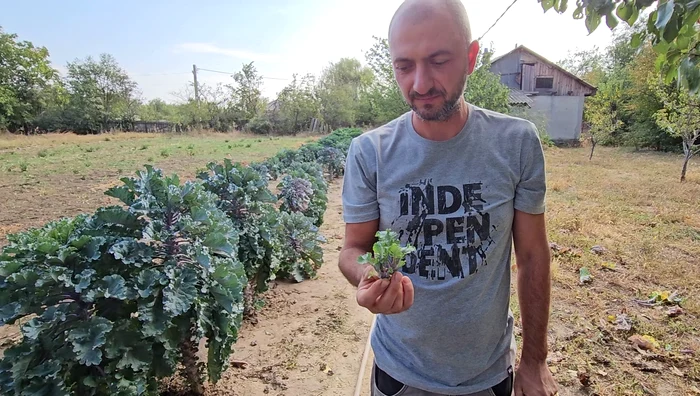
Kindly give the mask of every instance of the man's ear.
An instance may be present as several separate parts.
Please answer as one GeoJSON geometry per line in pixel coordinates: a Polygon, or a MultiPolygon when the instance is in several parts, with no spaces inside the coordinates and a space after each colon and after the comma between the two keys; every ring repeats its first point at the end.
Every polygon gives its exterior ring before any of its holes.
{"type": "Polygon", "coordinates": [[[469,45],[467,54],[468,56],[468,74],[471,75],[474,71],[480,50],[480,46],[478,41],[474,40],[469,45]]]}

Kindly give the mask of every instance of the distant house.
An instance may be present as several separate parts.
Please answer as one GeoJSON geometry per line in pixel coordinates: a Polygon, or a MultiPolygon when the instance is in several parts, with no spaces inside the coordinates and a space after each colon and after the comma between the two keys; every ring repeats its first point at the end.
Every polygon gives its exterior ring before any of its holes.
{"type": "Polygon", "coordinates": [[[511,92],[509,98],[511,106],[525,106],[531,115],[545,118],[547,127],[546,131],[555,142],[564,143],[578,142],[581,134],[584,104],[585,97],[594,95],[597,90],[594,86],[524,46],[519,46],[510,52],[492,60],[490,71],[501,76],[501,82],[510,88],[511,92]]]}

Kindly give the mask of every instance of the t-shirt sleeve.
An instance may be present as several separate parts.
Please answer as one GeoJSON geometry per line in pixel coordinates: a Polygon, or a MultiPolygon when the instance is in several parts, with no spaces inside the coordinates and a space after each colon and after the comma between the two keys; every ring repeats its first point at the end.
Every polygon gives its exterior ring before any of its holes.
{"type": "Polygon", "coordinates": [[[541,143],[537,129],[531,122],[522,144],[521,151],[520,179],[516,187],[514,202],[514,209],[531,214],[540,214],[545,212],[546,181],[544,152],[541,143]]]}
{"type": "Polygon", "coordinates": [[[348,151],[346,160],[342,191],[343,218],[346,223],[357,223],[370,221],[379,218],[379,208],[377,199],[376,178],[376,158],[372,153],[364,152],[359,141],[356,137],[352,142],[348,151]]]}

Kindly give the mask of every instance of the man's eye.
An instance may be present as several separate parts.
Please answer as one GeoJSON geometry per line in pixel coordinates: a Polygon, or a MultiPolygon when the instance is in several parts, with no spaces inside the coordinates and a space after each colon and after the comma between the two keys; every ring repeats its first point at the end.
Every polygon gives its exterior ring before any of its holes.
{"type": "Polygon", "coordinates": [[[433,64],[438,65],[438,66],[446,64],[449,61],[447,60],[444,60],[440,61],[434,61],[433,64]]]}

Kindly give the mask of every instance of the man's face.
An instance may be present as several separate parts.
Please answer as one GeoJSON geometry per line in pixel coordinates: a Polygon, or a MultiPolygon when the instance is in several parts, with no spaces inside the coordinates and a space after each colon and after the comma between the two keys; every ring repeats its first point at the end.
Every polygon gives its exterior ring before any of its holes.
{"type": "Polygon", "coordinates": [[[442,15],[435,14],[422,18],[415,18],[411,21],[403,20],[395,24],[389,41],[395,76],[404,98],[419,117],[427,121],[445,121],[459,108],[459,100],[463,93],[468,75],[473,71],[478,49],[478,42],[468,46],[452,18],[442,15]]]}

